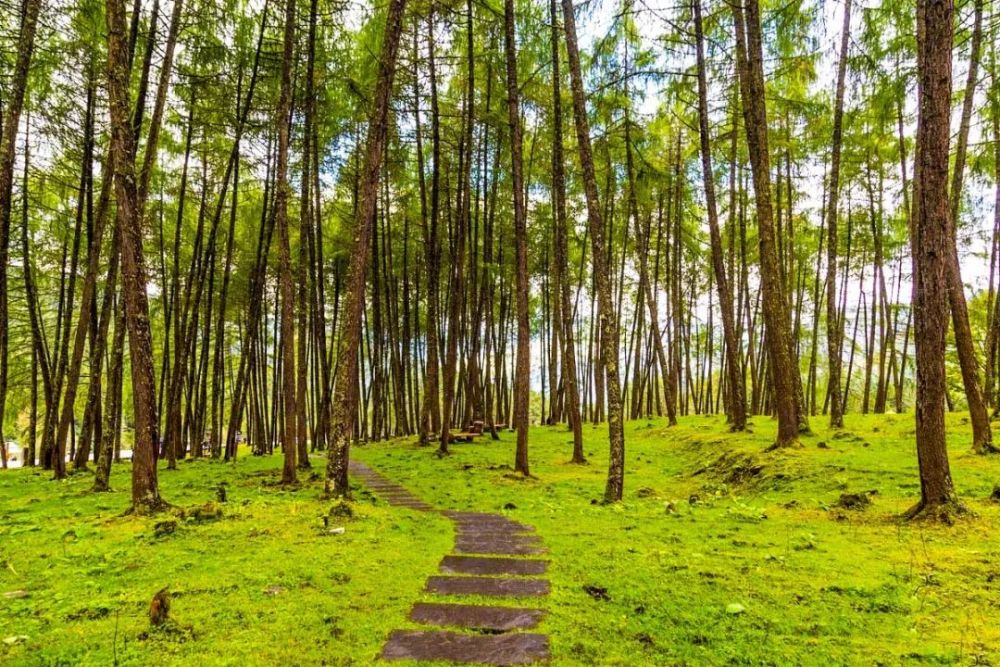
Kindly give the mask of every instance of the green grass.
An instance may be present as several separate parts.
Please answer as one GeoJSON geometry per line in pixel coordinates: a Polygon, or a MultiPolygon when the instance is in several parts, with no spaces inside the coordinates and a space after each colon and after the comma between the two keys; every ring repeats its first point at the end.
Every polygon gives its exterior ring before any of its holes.
{"type": "Polygon", "coordinates": [[[354,519],[336,523],[346,528],[344,535],[325,535],[321,518],[331,505],[320,501],[321,481],[308,482],[298,491],[283,491],[273,485],[280,471],[280,458],[242,457],[235,466],[205,460],[180,465],[178,471],[160,470],[163,495],[178,508],[213,502],[219,482],[228,482],[223,519],[201,523],[164,515],[152,519],[119,516],[129,505],[127,464],[115,469],[113,494],[89,494],[91,476],[75,476],[65,483],[50,482],[43,472],[18,471],[0,476],[0,640],[20,634],[29,638],[12,646],[0,644],[0,665],[112,665],[116,654],[120,665],[369,665],[388,632],[406,614],[423,581],[452,542],[445,519],[396,510],[359,493],[354,519]],[[171,616],[177,623],[166,630],[151,629],[147,614],[152,595],[166,585],[173,595],[171,616]],[[168,518],[179,521],[176,533],[156,539],[153,525],[168,518]],[[2,592],[26,590],[31,597],[4,600],[2,592]]]}
{"type": "MultiPolygon", "coordinates": [[[[549,612],[539,631],[550,634],[554,665],[795,665],[1000,664],[1000,506],[986,499],[1000,479],[1000,459],[969,454],[969,430],[961,415],[949,415],[953,475],[961,497],[975,515],[950,526],[900,523],[896,518],[918,498],[912,415],[848,416],[845,432],[829,433],[819,418],[800,449],[764,454],[774,434],[773,421],[757,416],[751,434],[730,435],[720,417],[687,417],[674,429],[657,420],[628,423],[625,502],[611,506],[600,504],[607,467],[606,426],[584,427],[588,466],[570,466],[571,438],[563,428],[534,428],[531,433],[532,480],[512,475],[513,435],[456,446],[445,460],[407,440],[353,448],[354,456],[441,508],[495,511],[534,525],[550,550],[552,595],[540,602],[549,612]],[[857,512],[836,507],[841,493],[874,492],[870,508],[857,512]],[[594,600],[583,587],[605,587],[611,600],[594,600]]],[[[208,461],[182,464],[179,471],[161,471],[163,494],[173,504],[187,507],[211,501],[220,480],[230,485],[224,519],[203,523],[180,520],[176,534],[155,539],[152,519],[120,517],[127,503],[127,465],[115,470],[115,494],[89,495],[89,476],[59,484],[29,470],[0,474],[0,592],[27,590],[31,597],[0,600],[0,638],[23,634],[29,639],[0,647],[0,664],[112,664],[117,624],[117,655],[120,665],[178,665],[371,664],[391,629],[413,627],[405,618],[413,601],[432,598],[420,590],[452,543],[452,525],[441,517],[391,507],[359,489],[345,535],[323,535],[319,480],[291,493],[273,487],[280,460],[244,457],[234,466],[208,461]],[[174,595],[172,630],[151,630],[146,615],[151,595],[168,584],[174,595]]]]}

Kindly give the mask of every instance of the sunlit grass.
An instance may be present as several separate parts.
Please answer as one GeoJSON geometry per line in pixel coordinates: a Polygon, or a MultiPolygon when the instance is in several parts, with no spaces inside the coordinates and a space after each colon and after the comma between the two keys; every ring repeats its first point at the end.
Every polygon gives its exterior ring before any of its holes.
{"type": "MultiPolygon", "coordinates": [[[[769,418],[755,417],[750,434],[729,434],[721,417],[686,417],[673,429],[658,419],[627,424],[626,501],[614,506],[601,505],[607,458],[606,426],[585,426],[587,466],[570,465],[571,437],[561,426],[531,429],[532,480],[513,475],[513,433],[456,446],[444,460],[409,440],[355,447],[352,454],[439,507],[500,512],[535,526],[550,550],[552,595],[537,602],[549,612],[539,631],[550,634],[555,665],[786,664],[969,664],[1000,661],[1000,506],[987,499],[1000,477],[1000,459],[974,456],[962,415],[950,415],[952,466],[958,492],[975,516],[950,526],[900,524],[896,517],[918,499],[912,415],[849,416],[844,432],[829,432],[819,417],[799,449],[765,453],[775,427],[769,418]],[[837,508],[841,493],[869,493],[873,504],[864,512],[837,508]],[[583,586],[606,587],[610,600],[594,600],[583,586]]],[[[223,519],[203,523],[168,515],[149,519],[120,516],[128,505],[128,464],[115,468],[113,494],[91,495],[89,474],[56,483],[40,470],[0,473],[0,641],[0,664],[20,665],[128,665],[371,665],[391,629],[413,627],[405,618],[413,602],[429,598],[421,589],[453,542],[451,524],[442,517],[391,507],[356,488],[353,519],[336,521],[347,529],[343,535],[325,535],[320,479],[289,492],[274,485],[281,459],[244,456],[235,466],[204,460],[160,472],[164,496],[178,508],[214,502],[220,482],[228,489],[223,519]],[[166,586],[172,591],[171,626],[152,630],[146,613],[152,594],[166,586]],[[154,525],[166,519],[179,522],[175,533],[155,538],[154,525]],[[23,590],[28,597],[2,595],[23,590]]]]}

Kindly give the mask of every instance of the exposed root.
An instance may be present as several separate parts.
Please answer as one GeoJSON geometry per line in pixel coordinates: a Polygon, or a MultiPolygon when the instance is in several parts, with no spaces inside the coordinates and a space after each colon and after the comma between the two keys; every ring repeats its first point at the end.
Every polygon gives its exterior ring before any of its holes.
{"type": "Polygon", "coordinates": [[[1000,454],[1000,448],[999,448],[991,442],[988,443],[974,444],[973,453],[985,456],[987,455],[1000,454]]]}
{"type": "Polygon", "coordinates": [[[796,438],[784,441],[778,440],[764,450],[767,453],[785,449],[797,449],[803,447],[802,443],[796,438]]]}
{"type": "Polygon", "coordinates": [[[122,515],[123,517],[128,516],[151,516],[172,510],[175,507],[160,498],[156,498],[140,503],[135,503],[127,510],[122,515]]]}
{"type": "Polygon", "coordinates": [[[922,500],[904,513],[901,518],[906,521],[921,521],[935,523],[939,523],[950,526],[959,518],[970,514],[968,509],[956,499],[952,498],[942,502],[927,502],[922,500]]]}

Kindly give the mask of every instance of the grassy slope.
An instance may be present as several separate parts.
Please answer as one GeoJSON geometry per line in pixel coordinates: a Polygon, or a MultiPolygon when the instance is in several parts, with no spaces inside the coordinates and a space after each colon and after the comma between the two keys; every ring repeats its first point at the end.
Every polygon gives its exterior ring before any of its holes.
{"type": "MultiPolygon", "coordinates": [[[[613,507],[592,503],[602,496],[606,459],[605,427],[585,427],[590,466],[569,466],[570,438],[561,428],[532,430],[533,480],[520,481],[510,475],[513,434],[504,434],[502,443],[457,444],[454,455],[443,460],[406,441],[355,448],[355,455],[440,507],[497,511],[536,525],[550,550],[553,595],[542,603],[550,612],[541,629],[551,635],[555,665],[778,664],[974,664],[976,660],[1000,662],[1000,506],[984,500],[1000,477],[1000,461],[972,456],[962,416],[953,416],[952,461],[956,485],[977,517],[950,527],[898,524],[895,519],[918,495],[910,415],[848,418],[848,432],[836,438],[816,419],[817,432],[799,450],[763,455],[774,429],[771,420],[757,417],[751,435],[730,436],[720,417],[689,417],[673,429],[656,420],[627,426],[626,502],[613,507]],[[834,508],[840,493],[878,490],[873,506],[863,513],[834,508]],[[747,480],[727,483],[726,478],[748,462],[763,469],[747,480]],[[611,600],[594,600],[582,588],[587,585],[606,587],[611,600]],[[726,611],[737,603],[744,613],[726,611]]],[[[439,517],[390,508],[361,492],[344,536],[322,536],[318,481],[292,493],[267,487],[280,461],[245,457],[235,467],[204,461],[161,473],[165,496],[179,506],[211,501],[218,479],[230,482],[226,519],[212,523],[182,522],[176,535],[155,539],[151,520],[118,517],[128,495],[87,495],[88,479],[78,478],[57,486],[28,471],[0,475],[0,592],[27,589],[32,597],[0,601],[0,638],[21,633],[30,639],[11,647],[0,644],[0,664],[109,664],[117,616],[120,664],[240,664],[371,664],[389,630],[408,626],[406,614],[440,558],[451,546],[451,527],[439,517]],[[194,632],[152,632],[144,641],[146,605],[154,592],[168,583],[176,595],[171,615],[194,632]],[[271,584],[284,587],[276,596],[264,593],[271,584]]],[[[127,488],[125,467],[115,473],[116,488],[127,488]]]]}

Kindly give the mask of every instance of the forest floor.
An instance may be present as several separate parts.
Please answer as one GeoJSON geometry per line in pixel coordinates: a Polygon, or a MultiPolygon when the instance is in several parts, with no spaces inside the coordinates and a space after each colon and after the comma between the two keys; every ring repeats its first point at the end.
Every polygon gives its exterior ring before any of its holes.
{"type": "MultiPolygon", "coordinates": [[[[553,665],[1000,664],[1000,503],[988,499],[1000,479],[1000,459],[972,455],[964,415],[949,415],[952,468],[956,487],[972,514],[951,526],[899,523],[897,519],[919,496],[911,414],[848,417],[846,430],[830,433],[820,417],[800,449],[764,453],[775,431],[771,419],[756,417],[750,434],[729,435],[721,417],[686,417],[671,429],[660,419],[627,423],[626,494],[620,505],[601,505],[607,457],[606,426],[585,426],[586,467],[568,464],[572,438],[562,427],[531,429],[532,479],[521,480],[511,471],[514,435],[457,445],[444,460],[409,440],[353,448],[354,457],[438,508],[495,512],[535,526],[549,548],[551,595],[541,604],[549,612],[538,629],[550,636],[553,665]]],[[[444,516],[391,506],[358,483],[352,517],[329,517],[329,527],[344,527],[343,534],[331,534],[322,521],[331,504],[321,500],[322,470],[295,491],[278,488],[280,457],[242,457],[235,466],[203,459],[160,472],[163,497],[186,512],[150,518],[122,517],[128,505],[128,464],[115,467],[112,494],[90,495],[91,475],[77,475],[59,484],[38,470],[0,472],[0,663],[7,665],[370,665],[393,629],[418,628],[406,618],[412,603],[435,599],[421,590],[453,543],[453,526],[444,516]],[[171,623],[153,628],[148,621],[149,601],[164,586],[172,593],[171,623]],[[223,483],[228,501],[215,501],[223,483]]]]}

